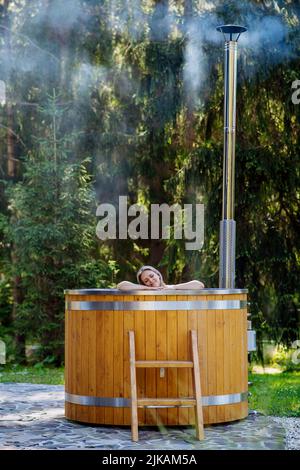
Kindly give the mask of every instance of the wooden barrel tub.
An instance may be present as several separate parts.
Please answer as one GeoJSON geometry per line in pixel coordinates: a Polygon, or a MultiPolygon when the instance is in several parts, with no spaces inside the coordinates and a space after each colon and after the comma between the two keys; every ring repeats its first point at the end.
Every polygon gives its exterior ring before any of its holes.
{"type": "MultiPolygon", "coordinates": [[[[65,359],[65,416],[69,419],[87,423],[114,425],[130,425],[130,384],[128,330],[134,330],[136,341],[136,360],[191,360],[189,330],[197,330],[203,405],[204,423],[219,423],[241,419],[248,415],[247,330],[247,290],[241,289],[168,290],[122,291],[110,289],[66,290],[65,359]]],[[[193,395],[191,369],[137,369],[138,397],[185,397],[193,395]]],[[[194,408],[174,408],[165,409],[141,408],[138,412],[140,425],[152,425],[160,423],[167,425],[188,425],[194,423],[194,408]]]]}

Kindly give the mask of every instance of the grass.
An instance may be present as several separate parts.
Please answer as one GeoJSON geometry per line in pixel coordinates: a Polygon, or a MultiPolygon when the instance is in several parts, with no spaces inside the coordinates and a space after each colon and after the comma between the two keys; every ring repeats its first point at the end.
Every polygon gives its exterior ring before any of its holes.
{"type": "MultiPolygon", "coordinates": [[[[253,383],[249,388],[251,395],[249,398],[249,407],[266,415],[293,417],[300,417],[300,371],[295,372],[269,373],[249,373],[249,380],[253,383]]],[[[64,368],[46,368],[38,364],[34,366],[27,367],[16,365],[0,365],[0,382],[32,383],[51,384],[64,384],[64,368]]]]}
{"type": "Polygon", "coordinates": [[[64,384],[64,368],[47,368],[38,364],[34,366],[32,366],[8,365],[0,365],[0,383],[8,382],[21,383],[50,384],[52,385],[57,384],[64,384]]]}
{"type": "Polygon", "coordinates": [[[300,371],[295,371],[293,372],[285,372],[273,374],[249,374],[249,380],[254,384],[249,387],[251,394],[249,398],[249,407],[266,415],[280,416],[285,417],[300,417],[300,371]]]}

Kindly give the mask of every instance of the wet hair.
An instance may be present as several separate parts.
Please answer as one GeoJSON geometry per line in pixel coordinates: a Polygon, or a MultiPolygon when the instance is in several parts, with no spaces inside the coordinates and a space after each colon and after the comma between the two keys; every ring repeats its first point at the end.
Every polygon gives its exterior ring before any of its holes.
{"type": "Polygon", "coordinates": [[[144,284],[141,279],[141,275],[144,271],[149,270],[153,271],[155,273],[159,276],[161,284],[163,283],[163,281],[162,274],[155,268],[151,266],[147,265],[143,266],[142,266],[137,273],[137,277],[138,283],[144,285],[144,284]]]}

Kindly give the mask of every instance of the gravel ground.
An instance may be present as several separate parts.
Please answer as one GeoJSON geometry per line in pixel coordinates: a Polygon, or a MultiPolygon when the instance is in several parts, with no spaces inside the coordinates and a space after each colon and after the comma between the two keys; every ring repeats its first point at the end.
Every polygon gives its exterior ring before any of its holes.
{"type": "Polygon", "coordinates": [[[277,424],[281,424],[285,428],[286,434],[286,449],[289,450],[300,450],[300,418],[290,418],[274,417],[273,419],[277,424]]]}
{"type": "Polygon", "coordinates": [[[140,442],[134,444],[131,440],[130,427],[100,426],[90,426],[66,420],[64,416],[64,385],[19,384],[11,383],[0,383],[0,449],[72,449],[76,448],[87,449],[156,449],[180,450],[189,449],[238,450],[242,449],[253,450],[300,450],[300,418],[285,418],[265,416],[255,411],[250,411],[248,418],[240,421],[205,427],[205,441],[195,441],[193,427],[166,428],[160,432],[155,428],[140,428],[140,442]]]}

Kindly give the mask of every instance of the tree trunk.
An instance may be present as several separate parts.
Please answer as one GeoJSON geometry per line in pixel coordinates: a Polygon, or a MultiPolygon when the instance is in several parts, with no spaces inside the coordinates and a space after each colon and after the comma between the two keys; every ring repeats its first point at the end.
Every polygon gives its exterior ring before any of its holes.
{"type": "MultiPolygon", "coordinates": [[[[15,338],[15,359],[17,363],[21,363],[25,364],[26,362],[25,335],[21,332],[16,324],[18,317],[18,306],[23,302],[24,298],[21,285],[21,277],[18,275],[14,275],[12,280],[13,292],[12,290],[13,296],[12,321],[13,326],[14,324],[15,338]]],[[[11,257],[13,266],[16,266],[18,262],[17,256],[14,247],[12,247],[11,257]]]]}
{"type": "MultiPolygon", "coordinates": [[[[15,148],[14,125],[14,113],[13,108],[11,103],[11,99],[10,86],[9,87],[10,80],[11,70],[9,70],[6,76],[6,89],[7,97],[6,95],[7,104],[6,108],[7,112],[7,173],[9,177],[14,178],[17,174],[17,166],[16,164],[17,160],[15,154],[15,148]]],[[[3,7],[3,23],[5,27],[4,35],[4,39],[7,57],[10,57],[12,53],[11,42],[10,19],[8,10],[10,2],[9,0],[5,0],[3,7]]]]}
{"type": "Polygon", "coordinates": [[[13,133],[14,123],[14,115],[12,106],[8,94],[7,111],[7,167],[7,173],[9,177],[14,178],[17,176],[17,166],[16,164],[17,160],[15,157],[15,138],[13,133]]]}

